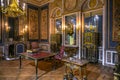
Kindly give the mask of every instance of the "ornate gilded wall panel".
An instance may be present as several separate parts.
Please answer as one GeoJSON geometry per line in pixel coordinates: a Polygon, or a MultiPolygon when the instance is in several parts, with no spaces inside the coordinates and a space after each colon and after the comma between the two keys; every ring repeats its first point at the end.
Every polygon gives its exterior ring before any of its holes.
{"type": "MultiPolygon", "coordinates": [[[[52,14],[51,16],[53,17],[53,11],[55,8],[59,8],[62,9],[62,0],[55,0],[49,4],[49,10],[50,14],[52,14]]],[[[55,14],[57,13],[55,12],[54,10],[55,14]]]]}
{"type": "Polygon", "coordinates": [[[101,0],[86,0],[86,2],[85,2],[83,7],[82,10],[83,11],[93,10],[96,9],[104,7],[103,6],[103,4],[101,0]]]}
{"type": "Polygon", "coordinates": [[[113,0],[113,29],[112,27],[113,31],[113,35],[112,38],[113,36],[113,41],[120,41],[120,1],[118,0],[113,0]]]}

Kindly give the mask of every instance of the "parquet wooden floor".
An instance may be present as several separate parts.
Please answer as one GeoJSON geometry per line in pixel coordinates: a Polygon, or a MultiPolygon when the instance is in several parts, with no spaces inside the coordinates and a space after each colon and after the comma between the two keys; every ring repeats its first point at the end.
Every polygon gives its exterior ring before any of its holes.
{"type": "MultiPolygon", "coordinates": [[[[19,66],[19,60],[8,61],[4,60],[0,61],[0,80],[35,80],[35,69],[34,62],[31,60],[25,60],[25,58],[22,62],[22,68],[20,71],[19,66]]],[[[65,66],[63,65],[58,66],[58,68],[54,70],[52,70],[51,63],[42,61],[39,61],[38,72],[39,79],[37,80],[63,80],[63,77],[65,73],[65,66]]],[[[102,66],[101,64],[88,64],[87,67],[87,80],[113,80],[113,68],[109,67],[102,66]]]]}

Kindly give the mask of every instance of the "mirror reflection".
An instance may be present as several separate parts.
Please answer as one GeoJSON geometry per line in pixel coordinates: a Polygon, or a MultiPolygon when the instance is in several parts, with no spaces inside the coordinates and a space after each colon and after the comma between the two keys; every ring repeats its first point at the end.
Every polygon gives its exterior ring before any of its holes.
{"type": "Polygon", "coordinates": [[[60,18],[58,19],[56,19],[56,23],[55,28],[56,26],[55,31],[55,32],[59,34],[62,34],[62,19],[60,18]]]}
{"type": "Polygon", "coordinates": [[[99,13],[100,14],[96,14],[89,16],[87,16],[85,15],[84,23],[85,21],[84,30],[85,33],[90,32],[97,33],[98,34],[99,42],[98,46],[102,46],[102,36],[101,38],[102,34],[102,12],[101,14],[99,13]]]}
{"type": "Polygon", "coordinates": [[[7,38],[7,39],[11,39],[10,38],[14,40],[17,40],[18,38],[18,34],[19,30],[18,32],[19,28],[18,30],[19,26],[19,25],[18,21],[19,22],[18,18],[16,18],[8,17],[8,26],[6,26],[7,38]]]}
{"type": "Polygon", "coordinates": [[[57,18],[55,21],[55,34],[51,34],[51,52],[57,52],[61,49],[58,49],[61,47],[62,43],[62,18],[57,18]]]}
{"type": "Polygon", "coordinates": [[[65,16],[65,45],[76,45],[76,15],[74,13],[73,15],[65,16]]]}

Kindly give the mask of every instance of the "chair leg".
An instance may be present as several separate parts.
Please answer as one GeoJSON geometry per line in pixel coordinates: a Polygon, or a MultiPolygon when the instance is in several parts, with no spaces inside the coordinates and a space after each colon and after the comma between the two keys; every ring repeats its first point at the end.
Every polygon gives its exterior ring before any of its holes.
{"type": "Polygon", "coordinates": [[[55,59],[54,60],[54,68],[55,70],[58,66],[59,61],[55,59]]]}

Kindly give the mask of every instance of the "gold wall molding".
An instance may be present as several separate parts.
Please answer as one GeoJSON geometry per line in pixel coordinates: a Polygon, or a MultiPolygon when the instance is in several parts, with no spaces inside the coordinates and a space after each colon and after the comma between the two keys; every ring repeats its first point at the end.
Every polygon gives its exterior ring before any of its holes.
{"type": "Polygon", "coordinates": [[[63,2],[62,6],[63,5],[62,9],[63,7],[63,13],[64,15],[67,14],[75,12],[81,11],[81,8],[85,0],[68,0],[70,1],[66,0],[62,0],[63,2]]]}
{"type": "Polygon", "coordinates": [[[38,6],[41,6],[54,1],[55,0],[23,0],[23,2],[31,4],[38,6]]]}
{"type": "Polygon", "coordinates": [[[103,2],[100,0],[86,0],[84,4],[83,5],[82,10],[83,12],[93,10],[95,10],[103,7],[103,2]]]}

